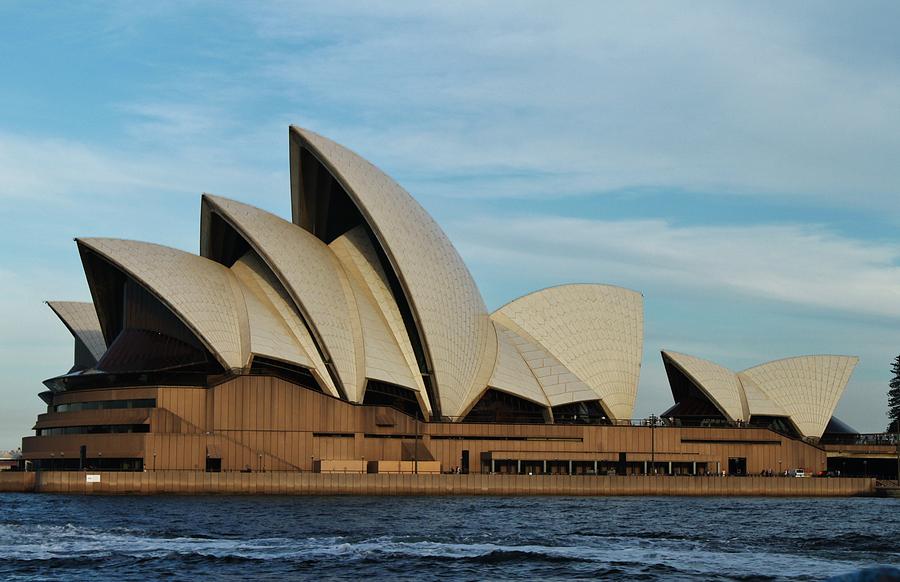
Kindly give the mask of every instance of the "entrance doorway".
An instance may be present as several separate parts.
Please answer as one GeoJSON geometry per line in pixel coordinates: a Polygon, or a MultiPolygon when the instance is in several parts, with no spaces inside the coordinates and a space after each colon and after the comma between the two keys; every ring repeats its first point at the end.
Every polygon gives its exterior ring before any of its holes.
{"type": "Polygon", "coordinates": [[[728,475],[743,476],[747,475],[746,468],[746,458],[740,457],[742,458],[728,458],[728,475]]]}

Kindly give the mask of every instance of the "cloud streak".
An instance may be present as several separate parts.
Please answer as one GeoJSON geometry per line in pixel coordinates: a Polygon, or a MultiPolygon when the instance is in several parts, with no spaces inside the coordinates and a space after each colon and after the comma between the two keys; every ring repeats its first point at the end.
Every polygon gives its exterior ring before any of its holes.
{"type": "Polygon", "coordinates": [[[485,217],[452,226],[463,253],[475,264],[490,265],[513,272],[567,280],[615,281],[639,287],[649,284],[708,293],[730,293],[816,308],[900,319],[900,245],[866,242],[837,235],[822,227],[801,225],[678,226],[659,220],[607,221],[548,216],[532,217],[485,217]]]}
{"type": "Polygon", "coordinates": [[[848,50],[828,46],[828,29],[840,30],[827,7],[796,11],[728,3],[707,4],[705,9],[686,11],[667,3],[640,2],[627,4],[583,3],[548,12],[546,5],[397,5],[376,3],[340,15],[341,27],[332,26],[341,4],[264,10],[253,19],[262,37],[304,50],[272,52],[263,62],[269,85],[315,101],[326,99],[347,115],[326,120],[322,129],[393,165],[401,164],[435,176],[435,183],[459,171],[483,175],[485,180],[455,194],[485,197],[584,194],[647,186],[757,196],[816,197],[821,204],[867,204],[900,218],[894,203],[900,171],[893,159],[900,148],[900,72],[895,66],[857,66],[888,50],[900,57],[900,46],[891,41],[856,44],[856,37],[888,37],[881,21],[897,8],[879,4],[843,21],[854,29],[832,40],[848,50]],[[498,173],[552,176],[547,181],[498,178],[498,173]],[[569,177],[568,182],[551,178],[559,173],[569,177]]]}
{"type": "Polygon", "coordinates": [[[29,137],[7,133],[0,135],[0,175],[4,176],[0,184],[0,200],[7,199],[59,201],[76,192],[106,195],[129,190],[165,186],[166,182],[156,171],[124,156],[111,154],[86,144],[60,138],[29,137]]]}
{"type": "MultiPolygon", "coordinates": [[[[153,108],[161,105],[141,107],[122,147],[95,145],[89,142],[54,137],[50,138],[0,132],[0,203],[22,202],[32,204],[73,204],[96,205],[131,196],[150,196],[163,200],[174,195],[198,196],[205,191],[214,191],[235,196],[270,195],[286,189],[284,182],[288,173],[286,161],[276,169],[261,167],[257,158],[249,161],[240,157],[255,158],[259,148],[259,133],[250,130],[233,140],[221,140],[219,132],[195,132],[186,137],[186,127],[207,127],[208,121],[199,114],[192,117],[171,111],[164,115],[153,108]]],[[[277,162],[286,157],[284,150],[286,128],[281,128],[279,135],[269,134],[265,144],[277,162]]]]}

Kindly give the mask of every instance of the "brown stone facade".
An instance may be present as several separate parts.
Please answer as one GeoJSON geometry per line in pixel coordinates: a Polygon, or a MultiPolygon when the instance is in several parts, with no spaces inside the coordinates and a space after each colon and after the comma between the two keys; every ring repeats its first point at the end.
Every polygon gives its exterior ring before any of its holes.
{"type": "Polygon", "coordinates": [[[271,376],[240,376],[210,388],[166,386],[84,390],[55,394],[46,414],[39,415],[36,427],[43,435],[23,438],[23,458],[50,468],[64,460],[71,469],[84,452],[84,468],[102,469],[111,459],[141,459],[143,471],[316,472],[325,467],[343,467],[346,472],[415,472],[420,461],[423,473],[445,472],[541,474],[632,475],[651,473],[655,463],[657,473],[684,474],[744,473],[752,475],[802,468],[811,474],[826,469],[826,451],[816,446],[759,428],[700,428],[535,424],[420,422],[392,408],[352,404],[271,376]],[[155,400],[155,407],[84,410],[78,403],[119,401],[139,402],[155,400]],[[58,434],[68,427],[105,427],[139,427],[140,431],[116,433],[58,434]]]}

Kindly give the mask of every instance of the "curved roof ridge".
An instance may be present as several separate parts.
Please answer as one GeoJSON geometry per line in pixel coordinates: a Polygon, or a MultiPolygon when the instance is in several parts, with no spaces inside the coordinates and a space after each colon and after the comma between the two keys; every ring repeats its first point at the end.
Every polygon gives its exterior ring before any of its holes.
{"type": "Polygon", "coordinates": [[[497,313],[492,316],[494,322],[512,335],[513,345],[526,363],[545,395],[548,403],[552,407],[577,402],[601,399],[599,395],[581,378],[564,365],[551,351],[505,314],[497,313]]]}
{"type": "Polygon", "coordinates": [[[574,283],[564,283],[552,285],[534,290],[512,299],[508,301],[493,311],[492,314],[500,311],[509,305],[521,299],[540,293],[568,287],[602,287],[631,292],[639,295],[643,298],[643,292],[619,285],[603,283],[580,282],[574,283]]]}
{"type": "Polygon", "coordinates": [[[817,353],[813,354],[804,354],[800,355],[783,357],[761,363],[750,367],[740,371],[743,372],[784,361],[801,359],[806,358],[827,357],[832,358],[846,358],[860,360],[859,356],[842,354],[824,353],[817,353]]]}
{"type": "Polygon", "coordinates": [[[256,287],[265,297],[269,304],[278,314],[306,355],[310,362],[313,375],[325,392],[333,396],[340,396],[312,336],[287,291],[274,273],[254,251],[250,250],[230,267],[240,279],[243,276],[254,283],[256,287]],[[247,267],[246,272],[242,272],[242,266],[247,267]]]}
{"type": "MultiPolygon", "coordinates": [[[[282,315],[272,303],[270,298],[262,287],[260,280],[253,269],[255,257],[248,257],[246,253],[231,268],[242,288],[250,326],[250,350],[254,354],[309,368],[314,368],[314,364],[282,315]]],[[[252,250],[247,253],[253,255],[252,250]]]]}

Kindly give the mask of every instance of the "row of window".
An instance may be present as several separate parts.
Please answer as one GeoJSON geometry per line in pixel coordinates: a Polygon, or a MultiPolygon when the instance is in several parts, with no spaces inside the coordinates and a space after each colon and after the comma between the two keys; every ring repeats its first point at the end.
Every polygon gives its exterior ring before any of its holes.
{"type": "Polygon", "coordinates": [[[564,442],[583,442],[583,438],[579,437],[538,437],[516,436],[500,436],[478,435],[432,435],[431,440],[470,440],[493,441],[541,441],[564,442]]]}
{"type": "Polygon", "coordinates": [[[33,464],[34,470],[71,471],[95,470],[100,471],[144,471],[143,458],[88,458],[84,460],[77,458],[34,459],[33,464]]]}
{"type": "MultiPolygon", "coordinates": [[[[583,442],[583,438],[579,437],[542,437],[475,435],[432,435],[431,440],[473,440],[496,441],[542,441],[565,442],[583,442]]],[[[423,439],[423,435],[401,434],[383,434],[365,433],[363,437],[373,439],[402,439],[406,440],[423,439]]],[[[354,438],[354,433],[313,432],[313,437],[320,438],[354,438]]]]}
{"type": "Polygon", "coordinates": [[[83,434],[99,434],[122,433],[148,433],[150,428],[149,424],[118,424],[116,425],[102,425],[80,426],[58,427],[36,429],[36,436],[53,436],[83,434]]]}
{"type": "Polygon", "coordinates": [[[72,412],[86,410],[99,410],[116,409],[139,408],[156,408],[156,398],[145,398],[143,399],[117,400],[108,400],[84,402],[76,402],[54,405],[53,412],[72,412]]]}

